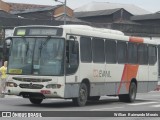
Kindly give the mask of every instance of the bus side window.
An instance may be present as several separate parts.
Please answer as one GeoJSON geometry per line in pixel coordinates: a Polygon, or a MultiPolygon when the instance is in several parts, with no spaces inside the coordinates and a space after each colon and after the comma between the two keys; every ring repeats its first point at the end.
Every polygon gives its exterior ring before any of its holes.
{"type": "Polygon", "coordinates": [[[72,41],[68,40],[66,44],[66,72],[67,74],[71,74],[75,73],[78,67],[79,61],[79,48],[78,41],[72,41]]]}
{"type": "Polygon", "coordinates": [[[129,42],[128,45],[128,63],[133,64],[137,64],[138,62],[138,47],[137,49],[138,45],[135,43],[133,43],[129,42]]]}
{"type": "Polygon", "coordinates": [[[67,41],[66,44],[66,57],[65,60],[66,58],[66,63],[69,63],[69,41],[67,41]]]}
{"type": "Polygon", "coordinates": [[[153,65],[156,64],[157,60],[157,50],[156,46],[152,45],[149,45],[148,47],[148,51],[149,61],[149,65],[153,65]]]}

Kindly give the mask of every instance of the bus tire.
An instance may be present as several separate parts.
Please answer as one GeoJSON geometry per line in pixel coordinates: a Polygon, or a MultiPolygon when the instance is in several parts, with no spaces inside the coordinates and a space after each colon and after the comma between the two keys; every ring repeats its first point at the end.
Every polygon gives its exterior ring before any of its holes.
{"type": "Polygon", "coordinates": [[[100,96],[90,96],[88,99],[88,100],[93,101],[98,101],[100,98],[100,96]]]}
{"type": "Polygon", "coordinates": [[[42,99],[30,98],[29,99],[32,104],[42,104],[40,103],[44,100],[42,99]]]}
{"type": "Polygon", "coordinates": [[[79,96],[76,98],[74,98],[72,99],[73,103],[77,106],[85,106],[86,102],[87,102],[88,92],[87,85],[85,83],[81,83],[79,90],[79,96]]]}
{"type": "Polygon", "coordinates": [[[119,95],[119,100],[122,102],[134,102],[136,98],[137,88],[136,84],[134,83],[136,82],[131,82],[129,90],[129,94],[119,95]]]}

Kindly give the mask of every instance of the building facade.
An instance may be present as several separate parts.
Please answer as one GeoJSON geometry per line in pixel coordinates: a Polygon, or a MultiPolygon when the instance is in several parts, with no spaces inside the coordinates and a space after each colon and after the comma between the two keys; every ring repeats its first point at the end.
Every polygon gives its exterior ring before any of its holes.
{"type": "Polygon", "coordinates": [[[5,10],[3,11],[9,12],[11,10],[11,6],[5,2],[4,2],[1,0],[0,1],[0,10],[5,10]]]}

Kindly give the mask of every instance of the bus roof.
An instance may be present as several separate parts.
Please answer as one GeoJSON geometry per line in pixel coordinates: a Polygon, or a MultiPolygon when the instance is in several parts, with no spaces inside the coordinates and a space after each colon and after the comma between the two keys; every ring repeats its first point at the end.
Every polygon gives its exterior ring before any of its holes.
{"type": "Polygon", "coordinates": [[[124,35],[124,33],[120,31],[116,30],[114,30],[103,28],[97,28],[86,25],[61,25],[62,28],[67,28],[80,29],[94,31],[105,33],[107,33],[119,35],[124,35]]]}
{"type": "MultiPolygon", "coordinates": [[[[113,36],[110,38],[116,38],[114,39],[127,41],[131,40],[129,39],[133,37],[124,35],[124,33],[120,31],[116,30],[114,30],[103,28],[97,28],[86,25],[63,25],[57,26],[41,25],[29,25],[25,26],[18,26],[14,28],[27,27],[55,27],[62,28],[66,30],[69,29],[67,30],[77,31],[75,30],[84,31],[81,33],[85,33],[88,34],[88,31],[87,33],[85,32],[89,30],[89,32],[95,34],[97,32],[99,36],[105,36],[105,34],[108,35],[113,36]],[[98,33],[102,33],[101,35],[98,33]],[[118,38],[120,39],[117,39],[118,38]]],[[[145,38],[141,37],[134,37],[135,41],[137,40],[135,39],[143,39],[143,43],[150,44],[154,44],[158,45],[160,43],[156,43],[158,42],[154,40],[149,40],[145,38]]]]}

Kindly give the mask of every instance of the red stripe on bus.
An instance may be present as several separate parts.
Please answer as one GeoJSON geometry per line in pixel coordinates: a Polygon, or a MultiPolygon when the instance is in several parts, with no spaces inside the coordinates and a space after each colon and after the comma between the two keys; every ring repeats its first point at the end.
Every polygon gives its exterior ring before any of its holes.
{"type": "Polygon", "coordinates": [[[135,65],[125,64],[122,76],[120,84],[118,89],[118,93],[119,95],[122,84],[125,84],[126,90],[129,91],[129,89],[130,83],[132,79],[137,77],[137,73],[138,71],[139,65],[135,65]]]}
{"type": "Polygon", "coordinates": [[[144,39],[139,37],[130,37],[129,40],[131,42],[139,43],[143,43],[144,41],[144,39]]]}

